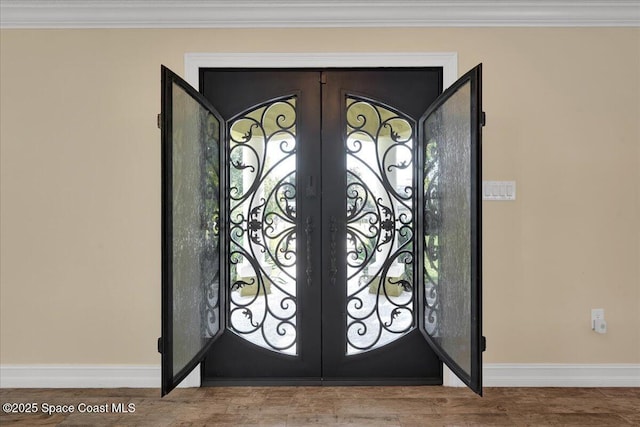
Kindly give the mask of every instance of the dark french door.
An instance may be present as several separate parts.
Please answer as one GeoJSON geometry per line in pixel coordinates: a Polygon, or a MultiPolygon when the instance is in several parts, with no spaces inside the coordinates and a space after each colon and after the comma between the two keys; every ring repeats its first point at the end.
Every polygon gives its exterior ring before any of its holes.
{"type": "Polygon", "coordinates": [[[159,343],[163,361],[163,395],[172,389],[201,360],[203,384],[318,384],[322,383],[439,384],[442,380],[441,360],[448,364],[475,392],[481,392],[480,217],[479,190],[480,170],[481,82],[479,65],[441,95],[442,69],[254,70],[201,69],[199,94],[170,71],[163,67],[163,336],[159,343]]]}

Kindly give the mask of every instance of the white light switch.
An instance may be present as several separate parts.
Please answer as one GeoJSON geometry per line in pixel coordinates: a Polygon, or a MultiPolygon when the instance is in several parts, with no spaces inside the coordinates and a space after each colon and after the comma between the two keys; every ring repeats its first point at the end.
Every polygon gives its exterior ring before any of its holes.
{"type": "Polygon", "coordinates": [[[516,181],[483,181],[483,200],[516,200],[516,181]]]}

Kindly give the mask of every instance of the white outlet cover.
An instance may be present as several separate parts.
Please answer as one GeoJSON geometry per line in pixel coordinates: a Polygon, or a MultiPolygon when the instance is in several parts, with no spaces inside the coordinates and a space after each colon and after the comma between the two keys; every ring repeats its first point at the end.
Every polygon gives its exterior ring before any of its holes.
{"type": "Polygon", "coordinates": [[[604,320],[604,309],[598,308],[600,309],[592,309],[591,312],[591,318],[592,322],[595,321],[600,320],[604,320]]]}

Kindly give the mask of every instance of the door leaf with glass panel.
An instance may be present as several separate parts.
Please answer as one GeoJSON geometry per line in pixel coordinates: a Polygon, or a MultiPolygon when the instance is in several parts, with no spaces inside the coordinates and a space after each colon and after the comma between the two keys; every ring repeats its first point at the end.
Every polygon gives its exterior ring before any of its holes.
{"type": "Polygon", "coordinates": [[[224,286],[220,286],[221,264],[220,224],[224,224],[221,220],[221,188],[224,184],[224,174],[220,174],[221,144],[224,126],[221,117],[207,100],[173,72],[162,66],[162,105],[161,122],[162,156],[162,336],[157,346],[162,355],[162,371],[161,392],[163,396],[178,385],[202,359],[210,346],[223,331],[220,306],[224,296],[224,286]]]}
{"type": "Polygon", "coordinates": [[[423,311],[418,324],[428,342],[444,363],[467,385],[478,394],[482,394],[482,353],[485,341],[482,336],[481,203],[481,129],[484,117],[481,106],[481,63],[463,76],[437,98],[420,120],[420,127],[422,180],[419,180],[421,200],[419,212],[422,216],[423,238],[420,244],[422,267],[422,299],[423,311]]]}

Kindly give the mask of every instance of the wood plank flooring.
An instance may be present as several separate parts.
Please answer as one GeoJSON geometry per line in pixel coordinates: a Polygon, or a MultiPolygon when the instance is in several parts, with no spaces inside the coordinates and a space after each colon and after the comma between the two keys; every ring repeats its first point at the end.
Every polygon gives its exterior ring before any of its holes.
{"type": "Polygon", "coordinates": [[[0,401],[4,408],[0,415],[0,425],[42,426],[47,425],[76,426],[350,426],[465,426],[479,425],[502,426],[541,426],[545,425],[600,426],[640,425],[640,388],[485,388],[482,398],[463,388],[390,386],[380,387],[332,387],[221,387],[177,389],[164,398],[160,398],[158,389],[0,389],[0,401]],[[38,403],[38,414],[21,414],[5,413],[5,403],[38,403]],[[75,412],[49,415],[41,413],[46,405],[72,405],[75,412]],[[86,413],[87,409],[109,408],[106,413],[86,413]],[[116,412],[117,408],[126,409],[130,412],[116,412]]]}

